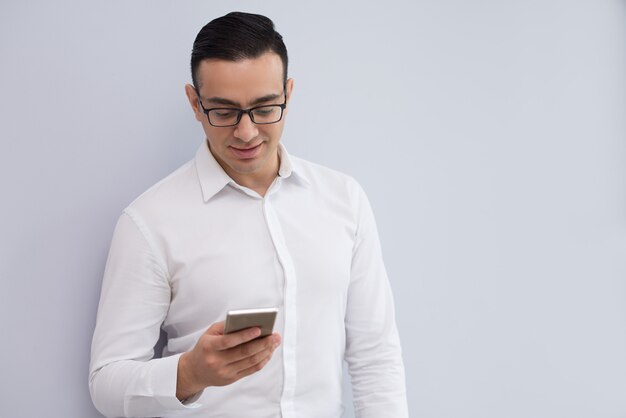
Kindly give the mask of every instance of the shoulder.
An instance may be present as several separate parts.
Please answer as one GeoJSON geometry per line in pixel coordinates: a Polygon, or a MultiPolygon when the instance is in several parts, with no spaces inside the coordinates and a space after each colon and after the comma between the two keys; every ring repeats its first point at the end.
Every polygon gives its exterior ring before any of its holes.
{"type": "Polygon", "coordinates": [[[350,175],[329,167],[298,157],[290,156],[294,167],[294,170],[308,180],[311,185],[316,188],[322,188],[330,192],[347,192],[354,193],[363,190],[355,178],[350,175]]]}
{"type": "Polygon", "coordinates": [[[291,156],[293,166],[296,173],[300,174],[308,181],[311,190],[318,202],[325,202],[334,207],[342,206],[353,213],[359,212],[367,200],[364,190],[358,181],[352,176],[343,172],[297,157],[291,156]]]}
{"type": "Polygon", "coordinates": [[[150,187],[138,196],[126,207],[125,212],[132,212],[141,214],[146,213],[153,213],[156,211],[168,211],[175,205],[179,205],[197,196],[200,192],[195,165],[195,161],[192,159],[184,164],[168,175],[150,187]]]}

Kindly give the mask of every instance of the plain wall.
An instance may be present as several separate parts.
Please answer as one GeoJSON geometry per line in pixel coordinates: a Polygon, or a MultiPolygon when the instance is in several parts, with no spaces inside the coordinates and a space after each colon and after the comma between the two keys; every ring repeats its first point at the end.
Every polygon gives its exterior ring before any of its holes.
{"type": "Polygon", "coordinates": [[[0,1],[0,261],[1,271],[0,415],[4,417],[99,417],[89,399],[87,380],[90,347],[103,270],[115,222],[124,207],[140,193],[192,157],[203,138],[182,89],[189,80],[189,56],[196,33],[207,21],[236,9],[271,16],[287,43],[295,89],[283,141],[291,153],[353,175],[366,188],[376,214],[403,344],[410,411],[413,417],[459,418],[625,417],[626,405],[626,3],[618,0],[445,1],[347,2],[74,1],[0,1]]]}

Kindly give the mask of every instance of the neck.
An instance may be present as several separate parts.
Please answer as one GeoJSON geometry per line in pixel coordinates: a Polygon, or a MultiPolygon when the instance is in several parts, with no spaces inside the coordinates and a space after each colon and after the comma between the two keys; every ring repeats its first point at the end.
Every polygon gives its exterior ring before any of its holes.
{"type": "Polygon", "coordinates": [[[264,162],[259,169],[249,173],[239,172],[234,170],[226,164],[216,157],[216,161],[220,164],[228,176],[241,186],[251,189],[258,193],[260,196],[264,197],[267,191],[276,178],[277,177],[280,165],[280,158],[277,150],[276,153],[268,158],[268,161],[264,162]]]}
{"type": "MultiPolygon", "coordinates": [[[[263,198],[274,181],[278,174],[278,169],[280,164],[278,160],[275,169],[267,174],[258,173],[258,175],[250,175],[238,173],[226,173],[239,185],[246,187],[255,191],[263,198]]],[[[278,156],[276,159],[279,160],[278,156]]]]}

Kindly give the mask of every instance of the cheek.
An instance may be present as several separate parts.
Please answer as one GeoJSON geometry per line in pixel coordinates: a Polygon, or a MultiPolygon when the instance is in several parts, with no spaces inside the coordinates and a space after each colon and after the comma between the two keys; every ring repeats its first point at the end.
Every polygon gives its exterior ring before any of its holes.
{"type": "Polygon", "coordinates": [[[210,147],[213,152],[218,154],[221,155],[223,154],[226,147],[225,140],[215,134],[207,133],[208,142],[210,147]]]}
{"type": "Polygon", "coordinates": [[[273,142],[277,142],[280,138],[281,137],[284,125],[283,120],[282,120],[278,123],[270,125],[266,125],[266,126],[263,132],[264,133],[266,137],[270,138],[273,142]]]}
{"type": "Polygon", "coordinates": [[[204,130],[209,142],[214,148],[219,147],[223,147],[228,140],[232,135],[230,131],[226,128],[218,128],[211,126],[208,122],[203,124],[204,130]]]}
{"type": "Polygon", "coordinates": [[[280,123],[276,125],[274,130],[273,133],[274,140],[278,142],[283,132],[284,124],[282,120],[280,123]]]}
{"type": "Polygon", "coordinates": [[[274,144],[278,142],[280,138],[281,134],[280,135],[280,130],[274,129],[270,129],[272,130],[266,130],[263,132],[263,136],[267,139],[269,143],[274,144]]]}

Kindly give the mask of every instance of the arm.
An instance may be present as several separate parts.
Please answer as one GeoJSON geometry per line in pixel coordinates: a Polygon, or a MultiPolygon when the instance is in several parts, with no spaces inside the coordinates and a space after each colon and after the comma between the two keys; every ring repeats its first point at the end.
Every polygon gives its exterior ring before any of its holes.
{"type": "Polygon", "coordinates": [[[164,261],[158,257],[147,230],[137,223],[130,211],[121,215],[116,226],[104,274],[96,327],[93,337],[89,381],[90,392],[95,406],[104,416],[158,416],[175,411],[194,407],[194,405],[185,406],[175,396],[179,355],[153,360],[154,353],[153,349],[159,337],[160,327],[169,309],[170,293],[167,271],[164,261]]]}
{"type": "Polygon", "coordinates": [[[223,336],[223,322],[214,323],[200,338],[191,351],[162,359],[153,359],[153,348],[159,336],[160,327],[168,312],[171,294],[165,262],[156,255],[149,232],[131,212],[125,212],[118,221],[105,270],[96,327],[93,338],[89,385],[92,398],[97,409],[106,416],[159,416],[200,406],[195,402],[205,387],[227,385],[262,369],[280,342],[280,337],[276,334],[258,340],[258,327],[223,336]]]}
{"type": "Polygon", "coordinates": [[[357,229],[352,261],[350,282],[345,322],[347,343],[345,355],[352,381],[355,412],[358,418],[403,418],[408,417],[406,397],[404,369],[399,338],[395,322],[394,306],[390,287],[383,262],[377,230],[372,210],[363,190],[357,185],[356,197],[357,229]]]}

